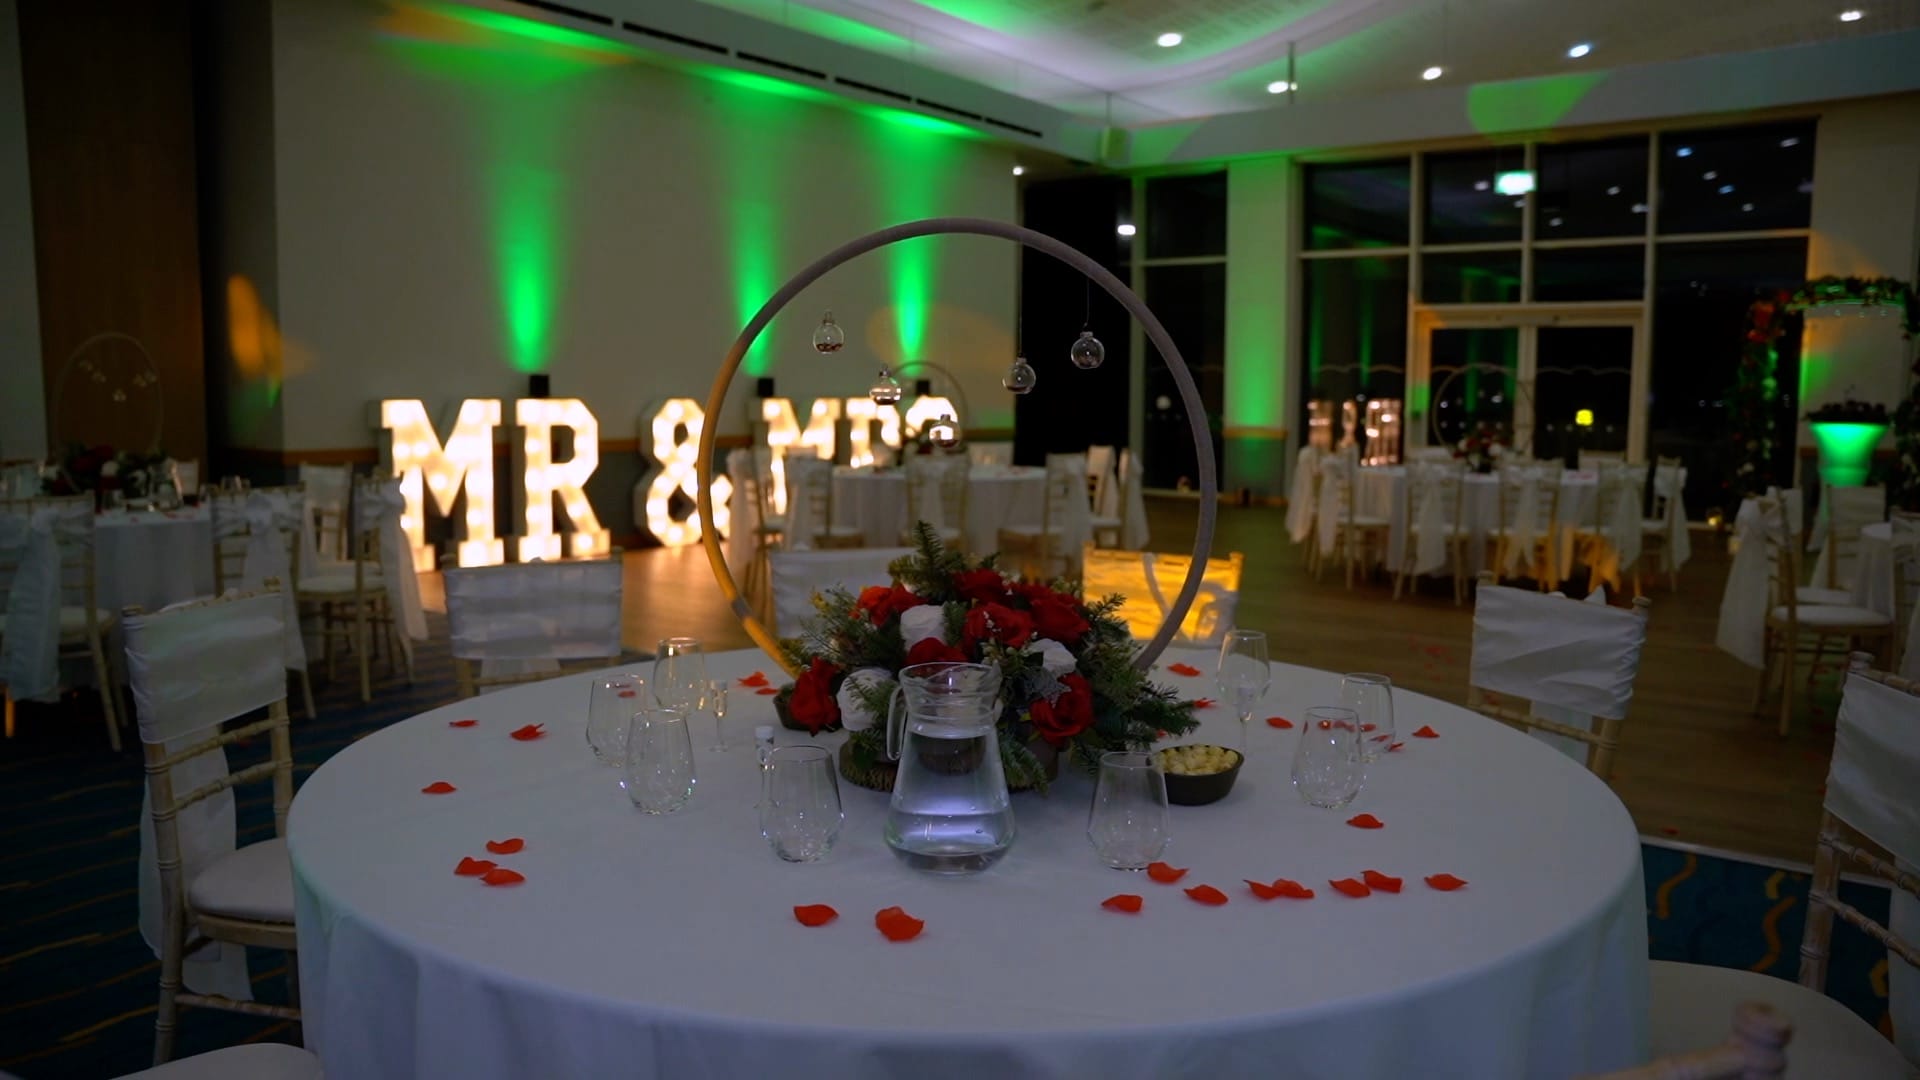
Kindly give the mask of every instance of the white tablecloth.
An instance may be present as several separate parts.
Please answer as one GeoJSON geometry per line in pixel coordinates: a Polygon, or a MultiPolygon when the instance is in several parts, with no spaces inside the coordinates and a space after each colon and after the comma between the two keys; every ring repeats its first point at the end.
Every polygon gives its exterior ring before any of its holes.
{"type": "MultiPolygon", "coordinates": [[[[305,1034],[330,1076],[379,1077],[1126,1077],[1287,1075],[1291,1077],[1557,1077],[1630,1065],[1645,1056],[1648,966],[1641,861],[1633,822],[1609,788],[1548,746],[1455,707],[1403,692],[1398,698],[1405,750],[1382,758],[1366,791],[1345,811],[1314,810],[1296,799],[1286,778],[1297,733],[1257,725],[1237,789],[1213,807],[1173,807],[1169,860],[1232,897],[1224,908],[1195,904],[1177,888],[1097,864],[1084,837],[1090,781],[1070,766],[1048,796],[1015,795],[1020,834],[1010,854],[986,874],[954,878],[916,873],[893,858],[880,835],[886,797],[842,783],[848,820],[839,846],[823,864],[782,864],[756,833],[757,771],[750,748],[712,754],[696,727],[699,790],[680,814],[652,819],[637,812],[584,745],[585,676],[512,689],[405,720],[343,749],[306,781],[293,804],[289,843],[295,878],[305,1034]],[[1348,900],[1326,884],[1370,869],[1405,878],[1404,892],[1348,900]],[[498,889],[452,873],[462,856],[492,858],[526,875],[525,884],[498,889]],[[872,928],[873,913],[893,904],[927,921],[920,939],[891,945],[872,928]],[[1286,877],[1317,890],[1312,901],[1255,901],[1240,879],[1286,877]],[[831,903],[841,918],[821,929],[798,926],[792,906],[831,903]],[[1105,912],[1099,902],[1124,891],[1147,898],[1141,915],[1105,912]],[[1453,894],[1428,889],[1421,877],[1446,871],[1473,883],[1453,894]],[[524,837],[519,855],[487,855],[485,841],[524,837]],[[536,719],[548,736],[518,743],[507,732],[536,719]],[[1342,823],[1364,811],[1386,822],[1375,831],[1342,823]],[[419,789],[442,779],[459,791],[431,797],[419,789]],[[1429,723],[1439,739],[1404,735],[1429,723]]],[[[1275,688],[1257,715],[1290,715],[1336,696],[1336,675],[1276,664],[1275,688]]],[[[772,718],[768,699],[737,691],[730,724],[743,734],[772,718]]],[[[750,650],[710,658],[714,677],[777,669],[750,650]]],[[[1204,713],[1215,742],[1238,737],[1230,716],[1204,713]]],[[[1184,695],[1209,693],[1209,682],[1162,675],[1184,695]]],[[[1174,650],[1167,657],[1210,668],[1208,653],[1174,650]]]]}
{"type": "Polygon", "coordinates": [[[97,515],[95,535],[95,572],[96,600],[99,607],[117,615],[124,606],[139,605],[152,612],[170,604],[214,593],[214,581],[211,518],[209,509],[203,506],[167,512],[111,511],[97,515]]]}
{"type": "MultiPolygon", "coordinates": [[[[965,535],[969,551],[980,554],[998,551],[998,530],[1005,525],[1040,524],[1045,496],[1045,469],[994,465],[973,466],[969,473],[965,535]]],[[[889,547],[898,545],[909,516],[905,471],[901,469],[837,468],[834,474],[834,524],[861,528],[868,546],[889,547]]]]}
{"type": "MultiPolygon", "coordinates": [[[[1407,469],[1403,466],[1361,468],[1355,490],[1355,514],[1360,517],[1384,517],[1389,523],[1387,559],[1390,568],[1400,566],[1407,535],[1406,507],[1407,469]]],[[[1484,569],[1489,535],[1500,526],[1499,481],[1498,475],[1470,473],[1463,477],[1461,514],[1469,534],[1467,549],[1470,563],[1465,572],[1474,575],[1484,569]]],[[[1563,472],[1557,514],[1560,525],[1562,576],[1571,571],[1572,535],[1579,526],[1591,523],[1597,512],[1598,474],[1590,471],[1563,472]]],[[[1547,527],[1544,505],[1539,528],[1544,532],[1547,527]]]]}

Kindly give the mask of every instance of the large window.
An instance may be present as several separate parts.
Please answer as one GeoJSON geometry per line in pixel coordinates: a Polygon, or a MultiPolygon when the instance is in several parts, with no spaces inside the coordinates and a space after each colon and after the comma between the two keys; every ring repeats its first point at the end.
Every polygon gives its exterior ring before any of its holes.
{"type": "MultiPolygon", "coordinates": [[[[1176,343],[1197,384],[1213,443],[1215,462],[1221,463],[1226,339],[1226,172],[1216,171],[1205,174],[1157,177],[1136,183],[1135,204],[1143,213],[1131,254],[1134,284],[1176,343]]],[[[1140,384],[1140,440],[1145,486],[1162,490],[1197,486],[1198,466],[1191,428],[1170,371],[1150,345],[1144,347],[1140,384]]]]}
{"type": "MultiPolygon", "coordinates": [[[[1398,157],[1308,164],[1303,171],[1301,430],[1317,440],[1356,442],[1370,461],[1398,460],[1405,447],[1452,442],[1470,426],[1495,423],[1541,457],[1571,446],[1683,458],[1690,469],[1688,508],[1704,514],[1728,469],[1724,399],[1741,356],[1741,319],[1756,294],[1804,281],[1815,134],[1812,119],[1728,128],[1680,129],[1602,139],[1427,152],[1398,157]],[[1401,429],[1378,432],[1367,424],[1368,403],[1383,397],[1404,405],[1401,429]]],[[[1797,335],[1782,341],[1782,417],[1793,415],[1797,335]]]]}

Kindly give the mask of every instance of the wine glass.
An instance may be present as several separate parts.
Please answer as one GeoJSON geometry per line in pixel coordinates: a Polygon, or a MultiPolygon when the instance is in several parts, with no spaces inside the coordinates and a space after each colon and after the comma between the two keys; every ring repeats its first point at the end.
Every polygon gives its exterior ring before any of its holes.
{"type": "Polygon", "coordinates": [[[1162,853],[1168,840],[1168,803],[1164,777],[1154,753],[1139,751],[1109,751],[1101,755],[1098,777],[1089,816],[1087,835],[1102,863],[1116,869],[1141,870],[1162,853]]]}
{"type": "Polygon", "coordinates": [[[1365,776],[1359,741],[1359,719],[1354,709],[1338,707],[1316,707],[1308,710],[1299,736],[1292,768],[1292,781],[1299,796],[1311,806],[1330,809],[1346,806],[1358,795],[1364,783],[1365,776]]]}
{"type": "Polygon", "coordinates": [[[652,685],[656,702],[661,706],[682,711],[693,711],[700,707],[707,681],[702,645],[696,638],[674,637],[658,641],[654,663],[652,685]]]}
{"type": "Polygon", "coordinates": [[[729,750],[724,722],[728,709],[728,694],[729,684],[726,679],[708,681],[705,685],[703,698],[704,708],[713,716],[713,739],[707,750],[715,752],[729,750]]]}
{"type": "Polygon", "coordinates": [[[638,712],[631,721],[626,749],[624,787],[635,806],[649,814],[670,814],[684,806],[692,794],[696,781],[693,755],[687,715],[684,711],[659,707],[651,712],[638,712]]]}
{"type": "Polygon", "coordinates": [[[773,749],[764,765],[760,828],[776,855],[788,862],[813,862],[826,857],[838,839],[844,820],[832,751],[817,745],[796,745],[773,749]]]}
{"type": "Polygon", "coordinates": [[[617,767],[624,765],[627,730],[633,716],[644,709],[648,703],[645,698],[646,684],[644,680],[628,674],[594,676],[590,684],[589,713],[586,726],[586,738],[597,759],[604,764],[617,767]]]}
{"type": "Polygon", "coordinates": [[[1227,632],[1221,646],[1217,672],[1217,683],[1224,698],[1234,709],[1241,726],[1241,748],[1246,749],[1248,725],[1253,712],[1269,687],[1271,678],[1266,635],[1257,631],[1234,629],[1227,632]]]}
{"type": "Polygon", "coordinates": [[[1392,746],[1395,734],[1391,679],[1385,675],[1369,673],[1349,673],[1343,676],[1340,697],[1341,706],[1354,710],[1358,718],[1362,760],[1371,764],[1392,746]]]}

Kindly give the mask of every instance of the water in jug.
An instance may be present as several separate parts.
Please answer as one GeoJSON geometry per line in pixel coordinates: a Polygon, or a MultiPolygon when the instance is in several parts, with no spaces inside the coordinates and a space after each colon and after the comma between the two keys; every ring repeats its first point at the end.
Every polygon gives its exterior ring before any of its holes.
{"type": "Polygon", "coordinates": [[[967,873],[985,869],[1001,857],[1013,841],[1015,824],[995,727],[1000,676],[997,668],[979,664],[936,662],[903,668],[888,715],[887,746],[889,757],[899,762],[885,829],[886,840],[897,856],[915,868],[944,873],[967,873]]]}

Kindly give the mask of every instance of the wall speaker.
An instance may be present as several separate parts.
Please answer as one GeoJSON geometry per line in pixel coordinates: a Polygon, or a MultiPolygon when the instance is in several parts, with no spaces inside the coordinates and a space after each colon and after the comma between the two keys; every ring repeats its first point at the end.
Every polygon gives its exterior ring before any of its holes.
{"type": "Polygon", "coordinates": [[[544,399],[550,397],[550,378],[548,374],[543,373],[529,375],[529,384],[528,397],[535,399],[544,399]]]}
{"type": "Polygon", "coordinates": [[[755,388],[756,397],[760,399],[769,399],[775,397],[775,381],[773,377],[760,377],[756,379],[755,388]]]}

